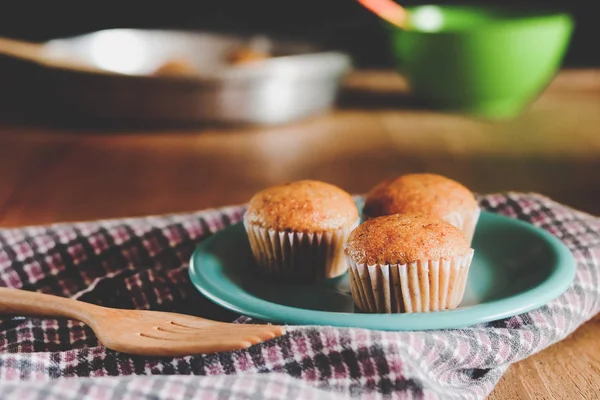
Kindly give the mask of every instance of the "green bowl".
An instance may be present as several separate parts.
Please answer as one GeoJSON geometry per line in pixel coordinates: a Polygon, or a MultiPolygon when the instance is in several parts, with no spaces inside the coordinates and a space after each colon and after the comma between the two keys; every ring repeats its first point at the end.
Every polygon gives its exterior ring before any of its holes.
{"type": "Polygon", "coordinates": [[[567,13],[495,8],[480,6],[439,6],[430,5],[408,8],[410,16],[409,28],[404,30],[389,26],[394,53],[401,73],[405,76],[414,95],[421,100],[437,108],[462,112],[488,118],[511,118],[521,113],[545,88],[557,73],[569,44],[574,24],[572,17],[567,13]]]}

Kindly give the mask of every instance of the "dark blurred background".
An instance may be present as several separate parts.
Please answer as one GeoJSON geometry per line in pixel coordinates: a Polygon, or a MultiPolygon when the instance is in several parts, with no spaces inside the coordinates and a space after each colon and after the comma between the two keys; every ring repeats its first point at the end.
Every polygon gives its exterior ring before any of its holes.
{"type": "MultiPolygon", "coordinates": [[[[387,37],[382,31],[379,19],[365,10],[354,0],[247,0],[145,1],[39,1],[25,0],[5,3],[0,14],[0,35],[36,41],[41,41],[57,37],[75,35],[101,29],[123,27],[150,28],[175,28],[246,33],[264,33],[299,39],[307,39],[348,51],[353,55],[358,67],[385,67],[393,65],[386,44],[387,37]]],[[[565,66],[587,66],[600,65],[600,53],[597,43],[599,37],[598,16],[594,11],[593,0],[505,0],[497,4],[561,9],[570,12],[576,19],[576,27],[571,46],[565,60],[565,66]]],[[[426,1],[405,0],[402,5],[414,5],[431,3],[426,1]]],[[[438,0],[435,4],[453,4],[458,2],[438,0]]],[[[491,3],[481,0],[477,4],[491,3]]]]}
{"type": "MultiPolygon", "coordinates": [[[[450,176],[480,194],[511,190],[540,192],[560,202],[600,215],[600,133],[600,84],[598,80],[600,24],[592,0],[496,0],[501,5],[561,9],[575,16],[576,26],[564,67],[595,67],[591,69],[563,71],[546,94],[518,119],[491,123],[423,109],[407,95],[406,84],[394,70],[386,35],[380,20],[353,0],[290,0],[98,1],[22,0],[3,3],[0,13],[0,35],[35,41],[72,36],[108,28],[174,28],[242,33],[263,33],[318,42],[353,54],[356,67],[379,68],[383,71],[358,71],[349,77],[339,110],[281,126],[265,127],[161,126],[151,123],[131,126],[119,120],[102,122],[79,114],[73,102],[61,104],[67,99],[72,76],[45,74],[37,66],[0,56],[0,225],[10,226],[185,211],[245,202],[254,192],[273,184],[305,178],[325,180],[354,193],[364,193],[378,181],[401,173],[429,171],[450,176]],[[51,91],[42,86],[52,81],[51,91]]],[[[74,78],[72,84],[88,97],[88,106],[103,96],[102,90],[74,78]]],[[[426,4],[426,0],[397,0],[406,5],[426,4]]],[[[136,89],[126,93],[135,104],[136,89]]],[[[452,1],[435,0],[439,3],[456,4],[452,1]]],[[[120,94],[109,86],[106,92],[120,94]]],[[[471,3],[490,4],[484,0],[471,3]]]]}

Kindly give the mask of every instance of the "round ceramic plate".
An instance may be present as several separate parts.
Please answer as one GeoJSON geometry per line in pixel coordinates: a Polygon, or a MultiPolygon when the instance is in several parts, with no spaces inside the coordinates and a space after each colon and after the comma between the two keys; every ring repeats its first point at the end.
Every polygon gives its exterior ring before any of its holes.
{"type": "Polygon", "coordinates": [[[387,330],[414,330],[458,328],[517,315],[544,305],[564,292],[574,279],[576,265],[573,256],[563,243],[550,234],[527,223],[495,214],[483,212],[478,223],[473,243],[475,254],[470,270],[465,296],[460,306],[453,310],[425,313],[393,314],[365,314],[355,308],[351,295],[347,275],[317,284],[289,284],[275,283],[261,277],[254,269],[248,239],[241,223],[226,228],[200,244],[191,258],[190,271],[191,280],[200,292],[219,305],[242,314],[273,322],[301,325],[327,325],[387,330]]]}

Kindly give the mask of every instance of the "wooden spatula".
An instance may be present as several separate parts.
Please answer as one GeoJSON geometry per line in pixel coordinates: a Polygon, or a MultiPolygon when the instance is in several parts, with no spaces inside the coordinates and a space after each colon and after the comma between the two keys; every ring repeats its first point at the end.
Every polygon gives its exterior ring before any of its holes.
{"type": "Polygon", "coordinates": [[[71,54],[67,53],[59,55],[50,56],[46,50],[44,44],[23,41],[4,37],[0,37],[0,54],[35,63],[47,67],[66,69],[90,73],[117,74],[115,72],[99,68],[89,63],[84,62],[78,59],[71,54]]]}
{"type": "Polygon", "coordinates": [[[125,353],[150,356],[179,356],[227,351],[246,348],[258,343],[277,337],[284,333],[283,327],[270,325],[249,325],[218,322],[202,318],[173,313],[153,311],[112,309],[61,297],[16,289],[0,288],[0,313],[4,314],[51,317],[65,317],[79,320],[90,326],[101,343],[108,348],[125,353]]]}

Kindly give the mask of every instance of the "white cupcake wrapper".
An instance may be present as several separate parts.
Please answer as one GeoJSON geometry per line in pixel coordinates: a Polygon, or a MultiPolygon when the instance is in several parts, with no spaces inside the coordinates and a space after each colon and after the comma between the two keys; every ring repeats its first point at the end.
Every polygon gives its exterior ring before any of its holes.
{"type": "Polygon", "coordinates": [[[468,273],[474,252],[472,248],[466,255],[447,260],[423,260],[407,264],[371,265],[357,264],[349,260],[349,267],[352,296],[357,306],[363,311],[373,313],[404,313],[436,311],[456,308],[462,300],[466,285],[468,273]]]}
{"type": "Polygon", "coordinates": [[[471,213],[460,213],[458,212],[452,213],[444,217],[444,219],[461,230],[464,234],[469,244],[471,244],[479,217],[481,212],[480,208],[476,207],[478,208],[471,213]]]}
{"type": "Polygon", "coordinates": [[[346,272],[348,265],[343,251],[345,242],[352,229],[358,225],[359,221],[349,227],[329,232],[313,233],[279,231],[262,227],[248,223],[244,219],[244,224],[250,242],[250,246],[258,268],[266,275],[283,279],[299,279],[305,281],[316,281],[336,277],[346,272]]]}

